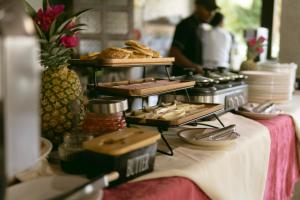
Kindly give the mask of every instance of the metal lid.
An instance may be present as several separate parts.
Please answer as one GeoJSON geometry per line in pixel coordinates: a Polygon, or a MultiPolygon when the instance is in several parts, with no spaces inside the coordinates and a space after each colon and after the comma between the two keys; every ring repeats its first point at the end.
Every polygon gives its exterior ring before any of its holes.
{"type": "Polygon", "coordinates": [[[113,97],[104,97],[97,99],[93,99],[89,101],[89,105],[88,106],[90,111],[95,113],[102,114],[113,114],[117,113],[122,112],[128,109],[128,103],[127,99],[123,98],[113,97]]]}

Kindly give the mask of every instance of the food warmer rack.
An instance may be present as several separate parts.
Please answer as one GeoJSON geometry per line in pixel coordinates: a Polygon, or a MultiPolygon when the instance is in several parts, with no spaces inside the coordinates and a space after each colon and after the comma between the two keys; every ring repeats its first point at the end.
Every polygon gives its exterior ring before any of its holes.
{"type": "MultiPolygon", "coordinates": [[[[103,94],[113,96],[139,97],[142,98],[142,102],[144,102],[145,98],[152,95],[158,95],[168,93],[173,93],[176,98],[176,91],[184,90],[187,98],[187,101],[190,102],[190,97],[188,91],[188,89],[193,87],[195,85],[186,84],[182,87],[177,87],[159,92],[160,91],[149,92],[137,94],[123,93],[119,93],[109,92],[109,90],[104,90],[104,94],[97,86],[96,72],[103,69],[108,67],[113,68],[122,68],[139,67],[143,67],[143,78],[146,78],[146,66],[163,66],[165,69],[167,75],[168,81],[172,81],[169,69],[172,67],[175,60],[173,57],[168,57],[166,58],[156,58],[134,59],[125,59],[85,60],[74,59],[70,60],[71,67],[79,67],[80,71],[83,68],[92,68],[93,76],[93,81],[88,84],[88,89],[94,91],[98,94],[103,94]]],[[[217,104],[206,104],[207,109],[203,112],[200,112],[187,117],[187,118],[175,122],[163,120],[156,120],[148,122],[143,121],[137,119],[133,117],[129,117],[124,110],[124,115],[126,119],[127,126],[130,127],[131,124],[150,126],[156,127],[160,133],[163,141],[166,145],[168,149],[168,153],[159,149],[158,152],[171,156],[173,155],[173,150],[167,140],[164,136],[163,132],[172,127],[176,127],[189,124],[196,125],[204,125],[209,127],[218,128],[217,127],[197,122],[205,118],[212,117],[216,118],[223,128],[225,127],[221,120],[219,119],[218,114],[223,113],[224,109],[223,105],[217,104]]]]}

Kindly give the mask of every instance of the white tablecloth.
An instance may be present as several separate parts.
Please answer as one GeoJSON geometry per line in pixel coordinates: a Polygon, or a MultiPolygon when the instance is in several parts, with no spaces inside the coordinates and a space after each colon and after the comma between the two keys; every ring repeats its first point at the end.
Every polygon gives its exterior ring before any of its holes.
{"type": "MultiPolygon", "coordinates": [[[[194,181],[211,199],[218,200],[258,200],[263,198],[269,160],[270,144],[269,132],[267,128],[256,122],[238,115],[227,113],[220,118],[225,125],[236,124],[237,131],[241,136],[234,144],[222,149],[215,149],[201,148],[193,145],[189,145],[180,140],[175,134],[176,130],[172,130],[165,134],[174,149],[174,156],[161,155],[156,157],[154,172],[141,177],[134,181],[161,177],[178,176],[186,177],[194,181]]],[[[211,124],[218,125],[216,120],[211,124]]]]}

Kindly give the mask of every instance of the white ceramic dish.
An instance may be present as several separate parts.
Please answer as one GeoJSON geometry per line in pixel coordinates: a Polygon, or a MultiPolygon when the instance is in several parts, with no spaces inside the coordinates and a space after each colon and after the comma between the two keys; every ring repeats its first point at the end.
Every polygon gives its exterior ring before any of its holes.
{"type": "Polygon", "coordinates": [[[42,177],[43,176],[48,176],[53,174],[51,168],[50,168],[46,159],[52,149],[52,143],[48,140],[44,138],[40,138],[40,156],[34,166],[29,169],[26,170],[18,173],[17,172],[16,177],[19,181],[23,182],[38,178],[42,177]]]}
{"type": "MultiPolygon", "coordinates": [[[[89,180],[82,177],[76,176],[52,176],[50,177],[44,177],[37,179],[25,182],[11,186],[7,190],[6,196],[6,200],[17,200],[21,199],[26,200],[42,200],[49,199],[75,188],[85,183],[89,180]]],[[[99,194],[94,194],[97,196],[99,197],[99,194]]],[[[98,199],[100,198],[93,198],[98,199]]],[[[98,192],[101,193],[101,191],[98,192]]]]}
{"type": "Polygon", "coordinates": [[[279,112],[269,113],[257,113],[251,112],[241,111],[237,111],[237,113],[249,118],[254,119],[271,119],[279,115],[280,114],[282,113],[278,111],[279,112]]]}
{"type": "Polygon", "coordinates": [[[272,105],[272,106],[265,110],[265,112],[259,113],[252,111],[260,104],[254,103],[247,103],[247,104],[240,108],[241,109],[236,112],[239,114],[252,119],[270,119],[275,117],[283,113],[281,109],[276,108],[276,105],[272,105]]]}
{"type": "Polygon", "coordinates": [[[194,145],[210,147],[223,147],[232,144],[239,136],[239,134],[237,133],[233,133],[226,136],[219,140],[210,140],[209,138],[199,139],[195,139],[195,137],[201,135],[201,134],[205,134],[216,129],[211,128],[194,128],[192,129],[188,129],[182,130],[177,133],[179,137],[185,141],[186,142],[194,145]]]}

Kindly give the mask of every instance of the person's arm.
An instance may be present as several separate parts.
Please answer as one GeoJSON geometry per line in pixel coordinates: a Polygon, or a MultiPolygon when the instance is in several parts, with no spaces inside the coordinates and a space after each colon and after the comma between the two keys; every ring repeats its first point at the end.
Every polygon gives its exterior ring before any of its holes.
{"type": "Polygon", "coordinates": [[[184,55],[182,53],[180,49],[176,47],[172,46],[170,50],[170,56],[174,56],[175,58],[175,63],[176,63],[181,66],[184,66],[184,68],[191,69],[197,73],[203,73],[202,67],[194,63],[190,60],[184,55]]]}

